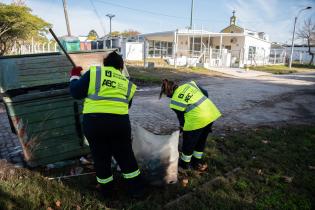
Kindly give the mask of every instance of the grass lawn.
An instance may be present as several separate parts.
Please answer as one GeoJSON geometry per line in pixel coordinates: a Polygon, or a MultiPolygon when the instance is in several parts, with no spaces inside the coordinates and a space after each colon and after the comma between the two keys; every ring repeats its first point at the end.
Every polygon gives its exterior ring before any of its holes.
{"type": "Polygon", "coordinates": [[[206,152],[206,160],[209,165],[209,172],[201,174],[189,170],[184,174],[180,174],[180,179],[188,178],[188,186],[183,186],[181,181],[177,184],[161,188],[147,188],[147,197],[142,200],[133,200],[126,197],[124,185],[119,184],[116,188],[116,197],[111,200],[103,200],[95,190],[95,181],[93,176],[85,176],[61,181],[45,179],[40,173],[24,169],[16,169],[4,162],[0,162],[0,209],[48,209],[49,206],[53,209],[104,209],[108,208],[123,209],[262,209],[315,209],[315,126],[292,126],[279,128],[264,127],[239,131],[230,131],[224,136],[209,137],[206,152]],[[166,204],[186,194],[181,200],[165,207],[166,204]],[[223,175],[236,168],[240,169],[236,172],[227,176],[223,175]]]}
{"type": "Polygon", "coordinates": [[[167,79],[177,81],[187,81],[192,80],[196,78],[200,78],[204,76],[224,76],[221,73],[208,70],[209,69],[195,67],[187,68],[183,67],[179,67],[176,69],[172,67],[157,67],[152,69],[148,68],[145,68],[141,66],[127,66],[130,76],[132,81],[136,82],[138,84],[161,84],[162,79],[167,79]]]}
{"type": "Polygon", "coordinates": [[[292,68],[290,70],[288,66],[282,65],[274,65],[258,66],[254,66],[248,67],[252,70],[262,71],[274,74],[288,74],[302,72],[308,72],[315,71],[315,66],[313,65],[294,64],[292,64],[292,68]]]}

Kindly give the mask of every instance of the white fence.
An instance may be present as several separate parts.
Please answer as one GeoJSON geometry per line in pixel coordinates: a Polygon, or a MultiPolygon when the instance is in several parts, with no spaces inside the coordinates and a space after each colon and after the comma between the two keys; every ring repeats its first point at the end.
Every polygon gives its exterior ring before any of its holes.
{"type": "Polygon", "coordinates": [[[28,43],[17,43],[17,41],[14,45],[10,54],[14,55],[25,54],[43,53],[50,52],[57,52],[57,43],[55,42],[38,43],[34,42],[28,43]]]}
{"type": "MultiPolygon", "coordinates": [[[[309,64],[310,60],[311,60],[311,56],[308,51],[309,50],[303,49],[305,50],[294,49],[293,57],[293,61],[296,62],[297,62],[301,64],[309,64]]],[[[310,49],[313,51],[310,51],[315,53],[315,48],[310,49]]],[[[313,63],[315,66],[315,59],[314,57],[313,63]]]]}
{"type": "Polygon", "coordinates": [[[272,49],[270,50],[269,61],[269,65],[281,64],[285,64],[286,59],[287,55],[286,51],[283,49],[272,49]]]}
{"type": "Polygon", "coordinates": [[[284,49],[273,49],[269,52],[264,51],[252,52],[247,52],[243,49],[239,50],[216,49],[208,48],[203,48],[202,52],[194,50],[195,51],[179,49],[178,48],[175,58],[169,58],[167,59],[171,65],[175,64],[181,66],[200,66],[205,65],[215,67],[244,67],[244,65],[258,66],[267,65],[285,64],[287,54],[284,49]]]}

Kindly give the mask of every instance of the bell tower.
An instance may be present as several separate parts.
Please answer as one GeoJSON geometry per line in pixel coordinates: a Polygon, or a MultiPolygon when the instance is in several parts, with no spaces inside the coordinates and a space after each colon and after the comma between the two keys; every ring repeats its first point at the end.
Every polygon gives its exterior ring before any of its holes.
{"type": "Polygon", "coordinates": [[[236,25],[236,19],[235,12],[237,11],[233,10],[233,15],[230,19],[230,25],[236,25]]]}

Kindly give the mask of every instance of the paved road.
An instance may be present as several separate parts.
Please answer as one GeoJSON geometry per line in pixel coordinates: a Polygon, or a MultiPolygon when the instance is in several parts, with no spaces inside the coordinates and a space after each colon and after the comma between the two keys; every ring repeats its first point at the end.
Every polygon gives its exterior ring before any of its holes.
{"type": "MultiPolygon", "coordinates": [[[[300,74],[284,76],[270,76],[242,79],[223,77],[200,78],[198,82],[209,92],[209,96],[222,112],[224,116],[216,122],[216,126],[220,129],[228,127],[238,127],[264,125],[279,123],[315,123],[315,73],[310,74],[300,74]]],[[[138,92],[134,100],[133,106],[131,109],[131,119],[146,128],[157,133],[166,133],[170,130],[176,129],[177,125],[176,115],[168,108],[169,99],[165,98],[158,100],[159,87],[151,87],[138,92]]]]}
{"type": "MultiPolygon", "coordinates": [[[[209,92],[209,96],[222,112],[224,116],[215,123],[215,131],[219,133],[224,132],[224,128],[235,128],[239,129],[245,126],[270,125],[282,123],[310,123],[315,124],[315,73],[310,74],[300,74],[281,76],[269,76],[253,78],[240,79],[225,77],[205,77],[198,79],[198,83],[202,85],[209,92]]],[[[136,93],[130,113],[131,119],[133,123],[137,123],[156,134],[169,133],[178,127],[176,116],[168,107],[169,99],[164,96],[160,101],[158,98],[160,88],[156,86],[143,88],[136,93]]],[[[6,159],[14,163],[22,164],[19,144],[17,139],[11,132],[3,105],[0,104],[0,159],[6,159]]]]}

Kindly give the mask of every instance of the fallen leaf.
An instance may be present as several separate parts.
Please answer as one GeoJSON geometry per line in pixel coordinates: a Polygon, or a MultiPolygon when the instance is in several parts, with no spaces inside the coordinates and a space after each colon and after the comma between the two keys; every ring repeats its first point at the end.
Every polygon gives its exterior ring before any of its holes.
{"type": "Polygon", "coordinates": [[[261,169],[258,169],[257,172],[258,175],[262,175],[263,173],[261,169]]]}
{"type": "Polygon", "coordinates": [[[55,203],[56,207],[60,208],[61,206],[61,201],[57,200],[55,203]]]}
{"type": "Polygon", "coordinates": [[[188,179],[183,179],[182,182],[182,186],[185,187],[188,185],[189,181],[188,179]]]}

